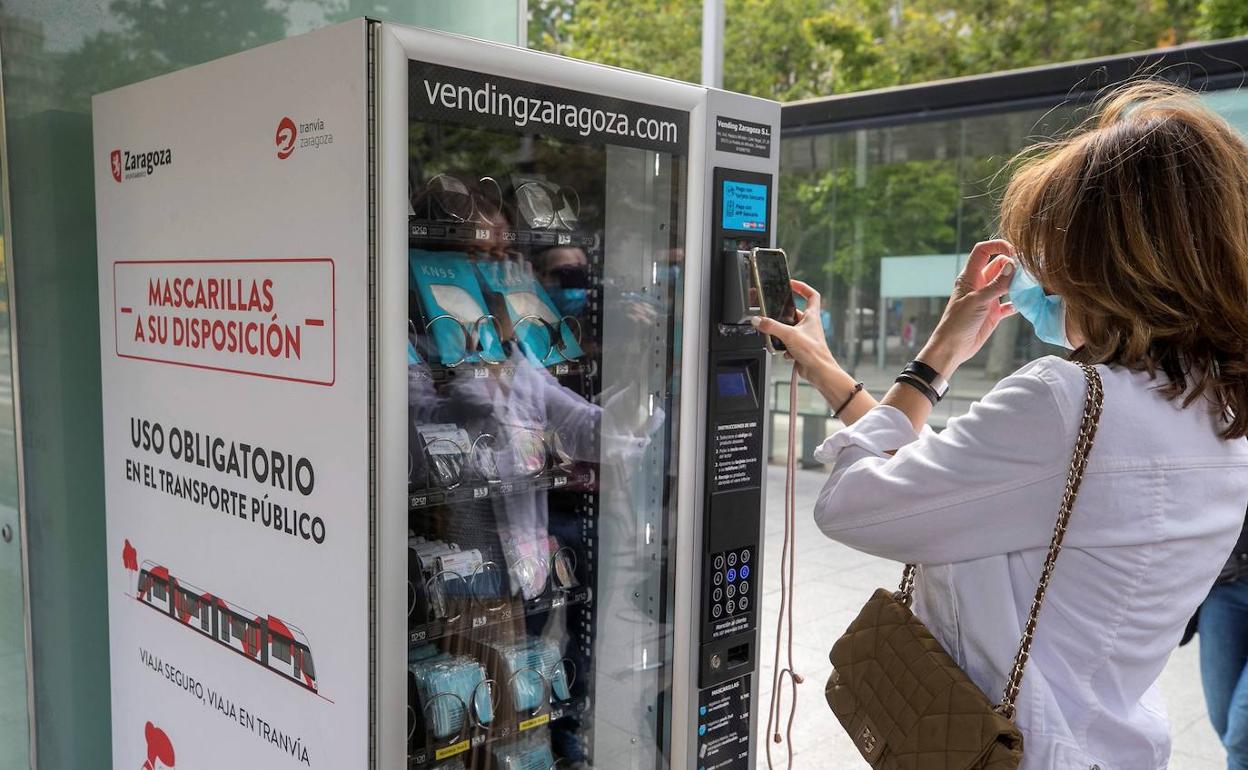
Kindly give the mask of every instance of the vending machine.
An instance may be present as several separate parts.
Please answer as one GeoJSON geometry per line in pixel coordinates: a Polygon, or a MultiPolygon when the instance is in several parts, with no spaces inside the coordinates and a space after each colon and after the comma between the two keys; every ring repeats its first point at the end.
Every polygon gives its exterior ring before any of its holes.
{"type": "Polygon", "coordinates": [[[451,35],[360,19],[97,96],[93,102],[108,534],[113,767],[196,767],[737,770],[755,765],[768,355],[748,321],[756,303],[746,269],[752,249],[774,245],[780,106],[770,101],[451,35]]]}

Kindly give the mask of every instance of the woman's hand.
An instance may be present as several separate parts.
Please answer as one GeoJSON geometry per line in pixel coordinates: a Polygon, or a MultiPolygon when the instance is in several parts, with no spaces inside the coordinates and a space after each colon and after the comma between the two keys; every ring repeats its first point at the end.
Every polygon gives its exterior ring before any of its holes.
{"type": "Polygon", "coordinates": [[[764,317],[751,317],[751,322],[759,332],[778,338],[784,344],[787,358],[793,360],[799,375],[815,386],[834,408],[847,396],[854,383],[838,364],[827,345],[822,325],[820,295],[812,286],[797,280],[790,280],[792,290],[807,301],[805,311],[798,311],[798,322],[792,326],[764,317]]]}
{"type": "Polygon", "coordinates": [[[978,352],[1002,319],[1014,313],[1013,306],[1001,298],[1007,294],[1015,267],[1013,260],[1015,249],[1008,241],[991,240],[978,243],[971,251],[964,269],[955,281],[953,291],[939,323],[917,358],[949,378],[960,365],[978,352]]]}

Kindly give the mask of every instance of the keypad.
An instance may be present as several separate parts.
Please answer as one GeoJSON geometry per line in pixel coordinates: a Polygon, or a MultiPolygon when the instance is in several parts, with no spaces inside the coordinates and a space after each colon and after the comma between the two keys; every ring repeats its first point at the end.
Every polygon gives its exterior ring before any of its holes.
{"type": "Polygon", "coordinates": [[[714,554],[710,558],[710,582],[713,587],[709,609],[710,619],[716,621],[749,611],[750,603],[746,597],[751,587],[748,579],[752,573],[751,563],[753,555],[752,546],[714,554]]]}

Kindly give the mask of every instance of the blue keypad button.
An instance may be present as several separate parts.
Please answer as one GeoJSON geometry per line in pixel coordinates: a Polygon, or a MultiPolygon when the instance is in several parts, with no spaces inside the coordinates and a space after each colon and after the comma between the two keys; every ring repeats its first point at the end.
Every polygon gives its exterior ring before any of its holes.
{"type": "Polygon", "coordinates": [[[726,576],[728,581],[733,583],[736,579],[737,573],[735,568],[728,568],[726,576]]]}
{"type": "Polygon", "coordinates": [[[742,565],[739,572],[741,578],[743,580],[748,578],[750,574],[750,569],[748,565],[742,565]]]}

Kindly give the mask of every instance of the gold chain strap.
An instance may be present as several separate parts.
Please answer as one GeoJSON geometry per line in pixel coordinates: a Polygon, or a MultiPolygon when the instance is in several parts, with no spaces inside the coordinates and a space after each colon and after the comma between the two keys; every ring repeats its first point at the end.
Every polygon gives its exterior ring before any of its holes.
{"type": "MultiPolygon", "coordinates": [[[[1064,494],[1059,509],[1056,525],[1014,662],[1001,701],[994,709],[1008,719],[1014,718],[1016,700],[1020,690],[1024,669],[1029,659],[1038,617],[1068,526],[1071,514],[1082,480],[1102,410],[1103,400],[1103,387],[1099,374],[1093,366],[1080,362],[1087,384],[1083,416],[1068,472],[1064,494]]],[[[906,564],[899,589],[893,596],[907,606],[911,605],[915,584],[916,564],[906,564]]]]}

